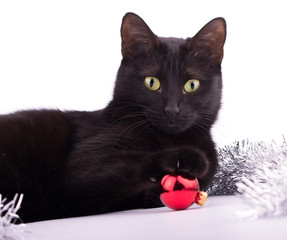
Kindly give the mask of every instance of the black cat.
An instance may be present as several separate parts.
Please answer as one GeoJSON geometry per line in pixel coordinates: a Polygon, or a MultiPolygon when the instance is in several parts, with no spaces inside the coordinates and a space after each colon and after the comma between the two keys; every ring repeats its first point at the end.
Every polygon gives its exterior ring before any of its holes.
{"type": "Polygon", "coordinates": [[[9,199],[16,193],[24,193],[24,201],[19,213],[24,221],[33,221],[94,214],[127,209],[163,206],[159,200],[159,187],[161,178],[168,173],[179,173],[189,177],[197,177],[203,190],[215,174],[218,162],[214,144],[210,132],[212,126],[217,117],[221,102],[222,81],[221,76],[221,64],[226,33],[225,19],[217,18],[209,22],[192,38],[185,39],[157,37],[140,17],[132,13],[127,13],[123,19],[121,30],[123,58],[118,72],[113,99],[105,109],[93,112],[47,110],[35,111],[22,111],[7,115],[0,116],[0,193],[9,199]]]}

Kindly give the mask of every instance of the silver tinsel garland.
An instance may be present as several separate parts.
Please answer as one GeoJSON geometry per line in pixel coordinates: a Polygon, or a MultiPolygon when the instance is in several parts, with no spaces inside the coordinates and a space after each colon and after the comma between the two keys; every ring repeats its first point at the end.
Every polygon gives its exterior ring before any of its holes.
{"type": "Polygon", "coordinates": [[[0,239],[3,240],[22,240],[24,239],[23,234],[22,236],[24,230],[25,224],[15,224],[19,217],[16,212],[20,209],[21,203],[23,199],[23,194],[20,195],[16,194],[13,200],[7,203],[6,202],[6,198],[2,199],[2,195],[0,193],[0,239]]]}
{"type": "Polygon", "coordinates": [[[218,149],[219,163],[219,170],[216,175],[208,190],[210,195],[232,195],[239,193],[250,207],[250,209],[243,212],[239,212],[238,215],[251,218],[270,217],[282,216],[287,215],[287,145],[285,142],[279,145],[274,142],[266,143],[262,142],[252,143],[245,141],[241,142],[236,142],[232,145],[218,149]]]}

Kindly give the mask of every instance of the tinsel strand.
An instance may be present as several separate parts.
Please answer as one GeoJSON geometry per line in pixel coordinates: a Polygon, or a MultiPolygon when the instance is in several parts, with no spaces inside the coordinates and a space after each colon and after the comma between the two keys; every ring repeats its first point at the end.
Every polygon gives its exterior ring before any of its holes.
{"type": "Polygon", "coordinates": [[[20,208],[23,198],[23,194],[17,195],[19,194],[16,194],[13,200],[7,203],[6,202],[7,199],[2,199],[2,195],[0,193],[0,239],[7,240],[22,240],[24,239],[23,234],[23,230],[25,226],[25,224],[15,224],[18,219],[20,218],[17,214],[17,212],[20,208]]]}
{"type": "Polygon", "coordinates": [[[250,206],[249,210],[243,211],[236,213],[240,216],[253,218],[268,217],[274,217],[287,215],[287,147],[286,142],[278,146],[275,142],[267,143],[262,142],[252,143],[245,141],[240,142],[236,142],[232,145],[219,149],[218,148],[219,166],[219,170],[208,190],[210,195],[231,195],[239,193],[245,201],[250,206]]]}

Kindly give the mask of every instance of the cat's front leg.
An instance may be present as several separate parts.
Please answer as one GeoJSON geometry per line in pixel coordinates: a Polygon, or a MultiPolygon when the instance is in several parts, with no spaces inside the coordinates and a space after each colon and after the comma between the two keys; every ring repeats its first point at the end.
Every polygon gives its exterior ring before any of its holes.
{"type": "Polygon", "coordinates": [[[202,187],[205,187],[214,175],[217,165],[216,153],[207,153],[202,150],[198,148],[187,146],[180,147],[164,150],[154,155],[149,160],[149,164],[148,169],[149,176],[152,181],[160,181],[162,177],[166,174],[179,174],[185,177],[190,178],[198,178],[201,183],[202,187]]]}

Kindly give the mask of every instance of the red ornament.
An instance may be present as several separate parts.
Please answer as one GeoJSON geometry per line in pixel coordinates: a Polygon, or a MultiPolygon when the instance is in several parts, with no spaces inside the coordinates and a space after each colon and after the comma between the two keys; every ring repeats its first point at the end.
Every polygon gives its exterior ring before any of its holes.
{"type": "Polygon", "coordinates": [[[161,180],[162,192],[160,195],[160,198],[163,204],[168,207],[175,210],[182,210],[187,208],[193,204],[193,203],[197,203],[199,205],[203,205],[207,197],[207,193],[201,191],[200,193],[198,180],[196,178],[191,180],[183,177],[179,175],[177,176],[167,175],[161,180]]]}

